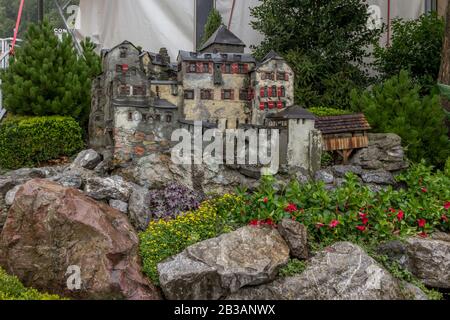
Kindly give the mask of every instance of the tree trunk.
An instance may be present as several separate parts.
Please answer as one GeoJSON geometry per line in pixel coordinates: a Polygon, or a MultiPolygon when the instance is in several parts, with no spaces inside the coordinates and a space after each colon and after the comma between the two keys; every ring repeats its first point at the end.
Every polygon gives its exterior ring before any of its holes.
{"type": "MultiPolygon", "coordinates": [[[[440,69],[439,78],[439,82],[445,84],[450,85],[450,5],[448,3],[446,11],[446,28],[442,54],[442,61],[440,69]]],[[[444,109],[450,112],[450,101],[446,98],[442,100],[442,104],[444,109]]],[[[447,127],[450,129],[450,121],[447,120],[447,127]]],[[[450,130],[449,131],[449,138],[450,136],[450,130]]]]}

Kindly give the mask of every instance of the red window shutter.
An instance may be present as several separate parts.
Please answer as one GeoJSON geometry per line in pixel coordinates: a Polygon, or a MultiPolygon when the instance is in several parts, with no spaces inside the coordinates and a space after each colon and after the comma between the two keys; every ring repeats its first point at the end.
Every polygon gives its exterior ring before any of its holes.
{"type": "Polygon", "coordinates": [[[274,107],[274,101],[273,103],[272,101],[268,103],[269,109],[273,109],[274,107]]]}
{"type": "Polygon", "coordinates": [[[285,81],[289,81],[289,75],[286,71],[285,76],[285,81]]]}
{"type": "Polygon", "coordinates": [[[239,68],[237,63],[233,63],[232,66],[232,73],[234,74],[238,73],[239,68]]]}
{"type": "Polygon", "coordinates": [[[209,73],[212,74],[213,72],[213,67],[214,67],[212,62],[210,62],[209,65],[209,73]]]}
{"type": "Polygon", "coordinates": [[[248,73],[249,71],[249,65],[248,64],[244,64],[243,67],[244,73],[248,73]]]}
{"type": "Polygon", "coordinates": [[[221,72],[224,73],[225,73],[226,70],[225,65],[226,64],[222,64],[221,67],[221,72]]]}
{"type": "Polygon", "coordinates": [[[264,87],[261,87],[260,90],[260,97],[265,97],[265,91],[264,87]]]}
{"type": "Polygon", "coordinates": [[[272,97],[272,87],[269,87],[268,90],[268,96],[271,97],[272,97]]]}
{"type": "Polygon", "coordinates": [[[222,89],[221,92],[221,99],[224,100],[224,89],[222,89]]]}
{"type": "Polygon", "coordinates": [[[278,90],[278,97],[282,97],[282,87],[279,87],[278,90]]]}
{"type": "Polygon", "coordinates": [[[202,69],[202,64],[201,62],[197,62],[196,65],[196,72],[198,73],[202,73],[203,69],[202,71],[203,67],[202,69]]]}
{"type": "Polygon", "coordinates": [[[124,73],[128,71],[129,68],[128,64],[123,64],[122,66],[122,70],[124,73]]]}
{"type": "Polygon", "coordinates": [[[265,108],[265,103],[264,102],[260,102],[260,110],[264,110],[265,108]]]}
{"type": "Polygon", "coordinates": [[[278,109],[282,109],[283,107],[283,102],[282,101],[278,101],[277,103],[277,107],[278,109]]]}
{"type": "Polygon", "coordinates": [[[233,100],[234,100],[235,92],[234,88],[233,90],[232,88],[230,91],[230,99],[233,100]]]}

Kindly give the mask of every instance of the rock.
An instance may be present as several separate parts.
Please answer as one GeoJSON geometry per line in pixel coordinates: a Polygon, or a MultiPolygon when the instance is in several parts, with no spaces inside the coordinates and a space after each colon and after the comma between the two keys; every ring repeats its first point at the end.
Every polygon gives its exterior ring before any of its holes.
{"type": "Polygon", "coordinates": [[[332,172],[328,169],[323,169],[325,170],[320,170],[316,172],[315,177],[315,181],[320,181],[325,183],[326,184],[333,184],[334,182],[334,177],[332,172]]]}
{"type": "Polygon", "coordinates": [[[5,195],[5,202],[7,206],[11,206],[13,203],[18,190],[20,189],[21,185],[17,185],[12,189],[5,195]]]}
{"type": "Polygon", "coordinates": [[[350,164],[356,165],[368,170],[376,170],[381,169],[389,171],[399,171],[408,168],[408,163],[405,157],[401,142],[401,138],[395,134],[369,134],[369,147],[356,151],[350,160],[350,164]]]}
{"type": "Polygon", "coordinates": [[[159,264],[158,268],[161,286],[166,297],[171,300],[184,300],[188,299],[197,300],[203,299],[216,300],[236,291],[245,286],[263,284],[274,279],[279,269],[289,261],[289,248],[276,229],[265,227],[244,227],[233,232],[201,242],[189,247],[181,253],[159,264]]]}
{"type": "Polygon", "coordinates": [[[58,181],[62,186],[70,188],[81,189],[83,182],[81,175],[77,174],[69,174],[61,177],[58,181]]]}
{"type": "Polygon", "coordinates": [[[380,245],[377,249],[378,252],[387,256],[391,261],[395,261],[404,269],[408,270],[425,284],[431,287],[447,289],[450,288],[450,235],[442,232],[437,232],[428,239],[419,238],[417,237],[409,238],[404,241],[391,241],[380,245]]]}
{"type": "Polygon", "coordinates": [[[128,211],[128,204],[125,202],[118,200],[110,200],[109,203],[110,207],[111,207],[121,212],[126,214],[128,211]]]}
{"type": "Polygon", "coordinates": [[[50,179],[56,177],[64,170],[64,166],[56,166],[54,167],[32,168],[23,168],[13,171],[8,172],[6,175],[0,176],[0,196],[5,196],[7,192],[16,186],[24,183],[32,179],[39,178],[43,178],[50,179]]]}
{"type": "Polygon", "coordinates": [[[346,174],[348,173],[352,173],[358,176],[360,176],[363,172],[362,168],[360,166],[350,165],[337,165],[332,167],[332,170],[336,176],[336,177],[341,178],[345,178],[346,174]]]}
{"type": "Polygon", "coordinates": [[[90,150],[85,150],[80,152],[72,164],[72,166],[86,168],[84,169],[93,170],[102,160],[101,156],[94,150],[92,149],[88,149],[90,150]]]}
{"type": "Polygon", "coordinates": [[[9,191],[16,186],[16,182],[12,179],[8,177],[1,178],[0,176],[0,196],[5,196],[8,191],[9,191]]]}
{"type": "Polygon", "coordinates": [[[393,176],[389,171],[383,170],[376,170],[374,171],[365,171],[361,176],[362,179],[364,183],[371,184],[389,185],[393,185],[395,184],[395,180],[393,176]]]}
{"type": "Polygon", "coordinates": [[[306,227],[298,222],[291,219],[283,219],[278,225],[278,230],[288,245],[291,253],[292,257],[300,259],[308,259],[309,255],[308,250],[308,244],[307,242],[308,238],[307,231],[306,227]]]}
{"type": "Polygon", "coordinates": [[[296,276],[279,279],[272,283],[254,287],[248,287],[226,298],[232,300],[391,300],[414,299],[424,299],[425,295],[420,289],[408,284],[401,282],[386,271],[374,260],[369,256],[358,246],[347,242],[338,242],[319,253],[308,262],[306,270],[302,273],[296,276]]]}
{"type": "Polygon", "coordinates": [[[87,195],[97,200],[108,200],[113,199],[120,200],[126,202],[129,200],[133,186],[129,183],[124,180],[121,176],[112,176],[106,178],[96,177],[88,178],[84,187],[84,191],[85,191],[87,195]]]}
{"type": "Polygon", "coordinates": [[[151,204],[151,198],[150,191],[143,187],[139,187],[137,186],[132,190],[128,205],[130,221],[136,229],[142,231],[146,229],[148,225],[151,218],[150,208],[151,204]]]}
{"type": "Polygon", "coordinates": [[[0,237],[0,265],[9,273],[15,275],[27,286],[31,286],[39,290],[77,299],[159,299],[159,293],[142,274],[138,253],[138,237],[124,215],[104,204],[96,202],[78,190],[66,188],[56,183],[40,179],[36,179],[28,182],[19,189],[0,237]],[[81,290],[70,291],[67,286],[68,278],[79,266],[81,273],[81,290]]]}

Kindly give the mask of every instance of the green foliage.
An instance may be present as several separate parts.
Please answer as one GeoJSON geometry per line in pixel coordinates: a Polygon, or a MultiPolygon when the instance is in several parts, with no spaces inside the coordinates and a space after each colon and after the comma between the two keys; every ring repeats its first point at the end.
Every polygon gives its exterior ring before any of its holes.
{"type": "Polygon", "coordinates": [[[157,271],[157,264],[169,257],[179,253],[189,246],[198,242],[215,237],[232,229],[227,223],[226,216],[230,214],[236,214],[235,209],[239,208],[240,198],[230,195],[226,195],[220,198],[202,203],[198,210],[188,212],[178,216],[172,220],[160,220],[150,222],[147,230],[140,234],[140,251],[143,262],[143,270],[155,284],[159,284],[159,277],[157,271]]]}
{"type": "Polygon", "coordinates": [[[337,116],[342,115],[351,114],[351,111],[348,111],[340,109],[327,107],[314,107],[307,109],[316,116],[320,117],[329,116],[337,116]]]}
{"type": "Polygon", "coordinates": [[[378,45],[375,46],[374,54],[376,59],[376,67],[381,72],[382,76],[386,79],[396,75],[402,70],[406,70],[411,74],[412,78],[416,81],[423,87],[425,92],[430,92],[430,89],[435,86],[437,81],[441,62],[441,54],[444,36],[445,26],[444,18],[438,16],[436,12],[428,13],[415,20],[410,20],[406,21],[401,19],[394,20],[392,24],[392,42],[390,46],[386,47],[378,45]]]}
{"type": "Polygon", "coordinates": [[[18,48],[9,68],[1,74],[3,82],[2,86],[5,108],[13,114],[36,116],[55,115],[70,116],[78,120],[83,127],[87,123],[90,109],[91,78],[99,72],[99,60],[94,55],[92,43],[88,41],[83,45],[86,50],[86,59],[78,57],[73,47],[71,38],[65,35],[61,41],[55,36],[52,28],[47,21],[42,24],[30,26],[26,34],[24,44],[18,48]]]}
{"type": "Polygon", "coordinates": [[[61,156],[70,156],[83,148],[82,131],[78,123],[73,118],[67,117],[54,116],[50,117],[9,117],[0,127],[0,167],[13,169],[28,166],[33,166],[45,161],[57,158],[61,156]]]}
{"type": "Polygon", "coordinates": [[[450,100],[450,86],[448,85],[442,84],[438,84],[441,94],[449,100],[450,100]]]}
{"type": "Polygon", "coordinates": [[[450,156],[446,161],[446,163],[444,168],[444,172],[447,177],[450,177],[450,156]]]}
{"type": "Polygon", "coordinates": [[[60,300],[60,296],[41,293],[34,289],[24,287],[17,277],[8,275],[1,267],[0,270],[0,300],[60,300]]]}
{"type": "Polygon", "coordinates": [[[223,21],[222,17],[220,13],[217,9],[212,9],[208,17],[204,30],[201,43],[204,44],[214,33],[223,23],[223,21]]]}
{"type": "Polygon", "coordinates": [[[286,266],[281,269],[280,268],[279,275],[281,277],[289,277],[297,275],[302,273],[306,268],[306,263],[297,259],[291,259],[286,266]]]}
{"type": "Polygon", "coordinates": [[[430,164],[442,166],[450,154],[450,143],[447,134],[447,129],[444,124],[445,114],[440,103],[440,97],[436,95],[420,96],[420,86],[414,84],[406,71],[401,71],[399,75],[393,77],[382,84],[374,86],[372,90],[363,93],[355,91],[352,94],[352,109],[364,112],[368,120],[375,132],[390,132],[398,134],[407,148],[408,157],[412,160],[418,162],[425,158],[430,164]]]}
{"type": "Polygon", "coordinates": [[[257,58],[262,58],[269,50],[274,50],[285,57],[296,73],[295,96],[296,102],[307,107],[322,105],[331,105],[341,108],[347,108],[349,100],[349,94],[352,89],[366,86],[368,82],[367,74],[362,69],[364,57],[368,56],[367,46],[378,40],[382,30],[370,30],[367,23],[369,18],[367,3],[357,0],[336,0],[320,2],[313,0],[265,0],[258,6],[250,10],[254,19],[251,24],[254,29],[262,33],[265,37],[262,43],[254,49],[254,53],[257,58]]]}
{"type": "Polygon", "coordinates": [[[258,189],[250,194],[243,192],[239,195],[244,199],[245,206],[240,210],[235,210],[238,214],[233,217],[229,217],[230,221],[243,225],[257,221],[272,221],[276,223],[285,218],[295,219],[305,225],[314,242],[326,245],[339,241],[345,241],[369,243],[414,235],[426,236],[436,230],[450,231],[448,204],[450,197],[450,178],[439,171],[433,175],[432,168],[419,164],[414,166],[405,174],[398,177],[399,181],[407,185],[408,189],[393,190],[391,187],[377,193],[360,184],[355,176],[348,174],[345,184],[332,191],[326,190],[323,183],[313,183],[300,185],[296,180],[280,192],[275,189],[273,178],[265,178],[258,189]]]}

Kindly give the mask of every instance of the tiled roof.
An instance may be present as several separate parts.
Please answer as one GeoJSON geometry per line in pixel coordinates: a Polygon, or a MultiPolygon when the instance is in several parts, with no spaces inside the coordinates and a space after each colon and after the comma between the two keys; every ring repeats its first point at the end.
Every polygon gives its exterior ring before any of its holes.
{"type": "Polygon", "coordinates": [[[221,25],[216,31],[203,45],[200,50],[201,51],[202,51],[214,44],[221,44],[230,45],[241,46],[245,47],[245,44],[234,34],[230,31],[228,29],[225,25],[221,25]]]}
{"type": "Polygon", "coordinates": [[[370,125],[362,112],[357,114],[347,115],[334,116],[318,117],[315,124],[316,129],[320,130],[324,134],[348,133],[356,131],[367,131],[371,129],[370,125]]]}
{"type": "Polygon", "coordinates": [[[232,53],[202,53],[183,51],[179,51],[179,56],[182,61],[203,61],[208,62],[210,61],[220,63],[226,62],[235,63],[241,62],[246,63],[255,63],[256,61],[254,57],[250,54],[232,53]]]}

